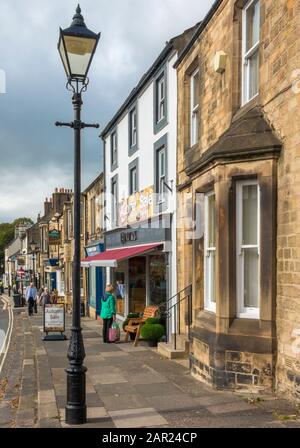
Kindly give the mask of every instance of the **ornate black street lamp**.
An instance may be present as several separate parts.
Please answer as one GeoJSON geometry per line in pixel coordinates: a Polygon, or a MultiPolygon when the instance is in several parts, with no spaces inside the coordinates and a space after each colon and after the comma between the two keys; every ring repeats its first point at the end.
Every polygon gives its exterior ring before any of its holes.
{"type": "Polygon", "coordinates": [[[99,128],[99,124],[86,124],[81,121],[82,92],[86,91],[88,83],[87,75],[99,40],[101,36],[89,30],[86,26],[78,4],[71,26],[64,30],[60,29],[58,48],[67,77],[67,89],[73,92],[74,121],[70,123],[57,122],[55,126],[67,126],[74,129],[74,247],[73,270],[73,306],[72,323],[70,343],[68,352],[69,366],[67,370],[67,390],[66,423],[71,424],[82,424],[86,422],[86,368],[83,364],[85,353],[81,328],[80,264],[80,242],[81,238],[80,219],[81,209],[80,205],[81,187],[81,129],[88,127],[99,128]]]}

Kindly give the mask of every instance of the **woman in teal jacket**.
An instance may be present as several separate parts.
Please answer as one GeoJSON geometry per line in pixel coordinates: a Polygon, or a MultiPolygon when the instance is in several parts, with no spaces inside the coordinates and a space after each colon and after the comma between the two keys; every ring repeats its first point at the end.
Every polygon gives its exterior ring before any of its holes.
{"type": "Polygon", "coordinates": [[[101,309],[100,316],[103,320],[103,343],[109,343],[109,329],[112,325],[113,322],[116,318],[116,302],[115,298],[112,294],[114,290],[113,286],[109,284],[106,286],[104,298],[101,299],[101,309]]]}

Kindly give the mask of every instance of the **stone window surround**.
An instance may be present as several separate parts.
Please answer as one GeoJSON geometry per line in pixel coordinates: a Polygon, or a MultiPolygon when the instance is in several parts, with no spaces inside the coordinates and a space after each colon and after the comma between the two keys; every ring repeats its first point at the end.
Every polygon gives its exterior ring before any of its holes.
{"type": "MultiPolygon", "coordinates": [[[[183,126],[183,136],[184,146],[185,150],[189,150],[198,151],[200,139],[199,138],[197,143],[191,147],[191,94],[191,78],[194,73],[199,69],[199,93],[201,93],[201,69],[199,57],[198,55],[191,63],[185,72],[184,79],[184,109],[186,112],[186,116],[187,118],[185,123],[183,126]]],[[[198,131],[199,137],[201,134],[201,121],[199,121],[199,126],[198,131]]],[[[199,118],[201,114],[201,103],[199,97],[199,118]]]]}
{"type": "Polygon", "coordinates": [[[111,168],[111,172],[115,171],[118,167],[118,137],[117,126],[113,129],[112,130],[110,136],[110,154],[111,168]],[[116,146],[117,144],[116,159],[114,163],[113,162],[113,158],[112,153],[113,155],[112,146],[112,142],[114,133],[116,136],[116,146]]]}
{"type": "MultiPolygon", "coordinates": [[[[168,181],[168,133],[164,134],[159,140],[154,143],[154,156],[153,154],[154,160],[154,193],[158,193],[158,188],[157,157],[158,153],[164,146],[165,150],[165,178],[167,183],[168,181]]],[[[157,194],[155,196],[154,205],[156,209],[157,213],[161,213],[165,212],[168,208],[168,200],[164,200],[164,202],[158,203],[157,198],[157,194]]]]}
{"type": "Polygon", "coordinates": [[[137,187],[137,191],[139,191],[139,159],[138,157],[128,164],[128,193],[129,197],[132,193],[131,192],[131,170],[135,168],[136,170],[136,177],[137,187]]]}
{"type": "Polygon", "coordinates": [[[164,67],[159,70],[154,79],[153,84],[153,131],[155,135],[163,129],[168,123],[168,80],[167,65],[164,66],[164,67]],[[165,93],[165,97],[164,101],[165,105],[165,115],[163,119],[161,119],[158,123],[157,116],[157,110],[158,106],[157,99],[157,83],[161,78],[162,76],[164,79],[165,93]]]}
{"type": "MultiPolygon", "coordinates": [[[[216,213],[216,227],[220,229],[220,219],[222,219],[223,229],[217,232],[218,238],[216,242],[217,251],[216,255],[217,289],[216,293],[217,301],[216,314],[204,310],[204,300],[203,287],[194,300],[194,327],[205,327],[211,331],[229,334],[241,333],[262,336],[272,335],[275,327],[275,313],[276,289],[275,285],[276,265],[276,230],[274,220],[276,223],[276,181],[274,171],[274,159],[261,162],[269,172],[269,176],[263,176],[259,169],[249,171],[241,174],[239,167],[232,166],[232,174],[230,179],[218,180],[222,167],[218,167],[205,174],[202,181],[198,178],[194,180],[193,191],[204,194],[214,189],[216,194],[216,204],[222,204],[222,211],[217,208],[216,213]],[[260,319],[240,319],[236,317],[235,246],[235,185],[238,180],[252,179],[257,179],[262,191],[261,212],[261,257],[260,270],[261,308],[260,319]],[[264,222],[272,222],[268,236],[263,225],[264,222]],[[222,272],[220,263],[225,267],[222,272]],[[223,300],[219,301],[220,293],[223,300]],[[223,236],[228,233],[228,239],[223,236]],[[215,170],[216,175],[211,173],[215,170]],[[222,287],[222,295],[220,291],[222,287]]],[[[195,291],[195,285],[199,284],[194,271],[199,269],[197,258],[199,263],[199,252],[202,239],[193,241],[193,282],[195,291]]]]}
{"type": "Polygon", "coordinates": [[[118,187],[119,189],[118,180],[118,174],[117,174],[111,178],[111,186],[110,191],[112,199],[111,206],[111,224],[113,228],[117,227],[118,225],[119,218],[118,213],[118,206],[119,196],[118,187]],[[117,203],[115,220],[113,220],[113,209],[114,205],[113,190],[113,185],[116,184],[117,194],[116,201],[117,203]]]}
{"type": "Polygon", "coordinates": [[[138,126],[139,122],[138,117],[138,104],[136,100],[130,107],[128,110],[128,156],[131,157],[138,149],[138,142],[139,138],[138,131],[138,126]],[[131,146],[131,114],[134,109],[136,110],[136,144],[133,146],[131,146]]]}

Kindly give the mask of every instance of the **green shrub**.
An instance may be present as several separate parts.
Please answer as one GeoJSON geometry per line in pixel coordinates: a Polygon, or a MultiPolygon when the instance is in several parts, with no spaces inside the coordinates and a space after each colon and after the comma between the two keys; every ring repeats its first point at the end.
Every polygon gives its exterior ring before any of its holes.
{"type": "Polygon", "coordinates": [[[148,318],[145,322],[145,324],[160,324],[160,319],[158,318],[148,318]]]}
{"type": "Polygon", "coordinates": [[[152,341],[159,341],[165,333],[165,330],[163,326],[159,324],[146,324],[142,326],[141,331],[141,337],[144,339],[152,341]]]}

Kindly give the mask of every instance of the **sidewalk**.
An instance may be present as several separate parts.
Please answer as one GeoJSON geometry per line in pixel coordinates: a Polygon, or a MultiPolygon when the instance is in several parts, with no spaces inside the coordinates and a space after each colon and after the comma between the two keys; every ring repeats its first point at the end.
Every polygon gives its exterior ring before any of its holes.
{"type": "MultiPolygon", "coordinates": [[[[214,391],[191,377],[187,368],[181,363],[163,358],[143,343],[135,349],[131,343],[109,344],[102,344],[101,336],[101,326],[99,322],[84,317],[82,324],[86,352],[87,382],[88,423],[80,427],[112,428],[163,427],[191,428],[196,427],[253,427],[300,427],[300,415],[294,406],[285,401],[267,397],[260,397],[262,401],[252,400],[231,393],[214,391]]],[[[69,341],[49,342],[42,342],[42,313],[40,307],[38,316],[28,317],[24,309],[15,309],[15,322],[10,349],[0,380],[0,427],[34,427],[51,428],[70,427],[64,423],[64,409],[66,402],[66,374],[67,360],[66,355],[69,341]]],[[[69,337],[70,316],[67,316],[67,336],[69,337]]]]}

